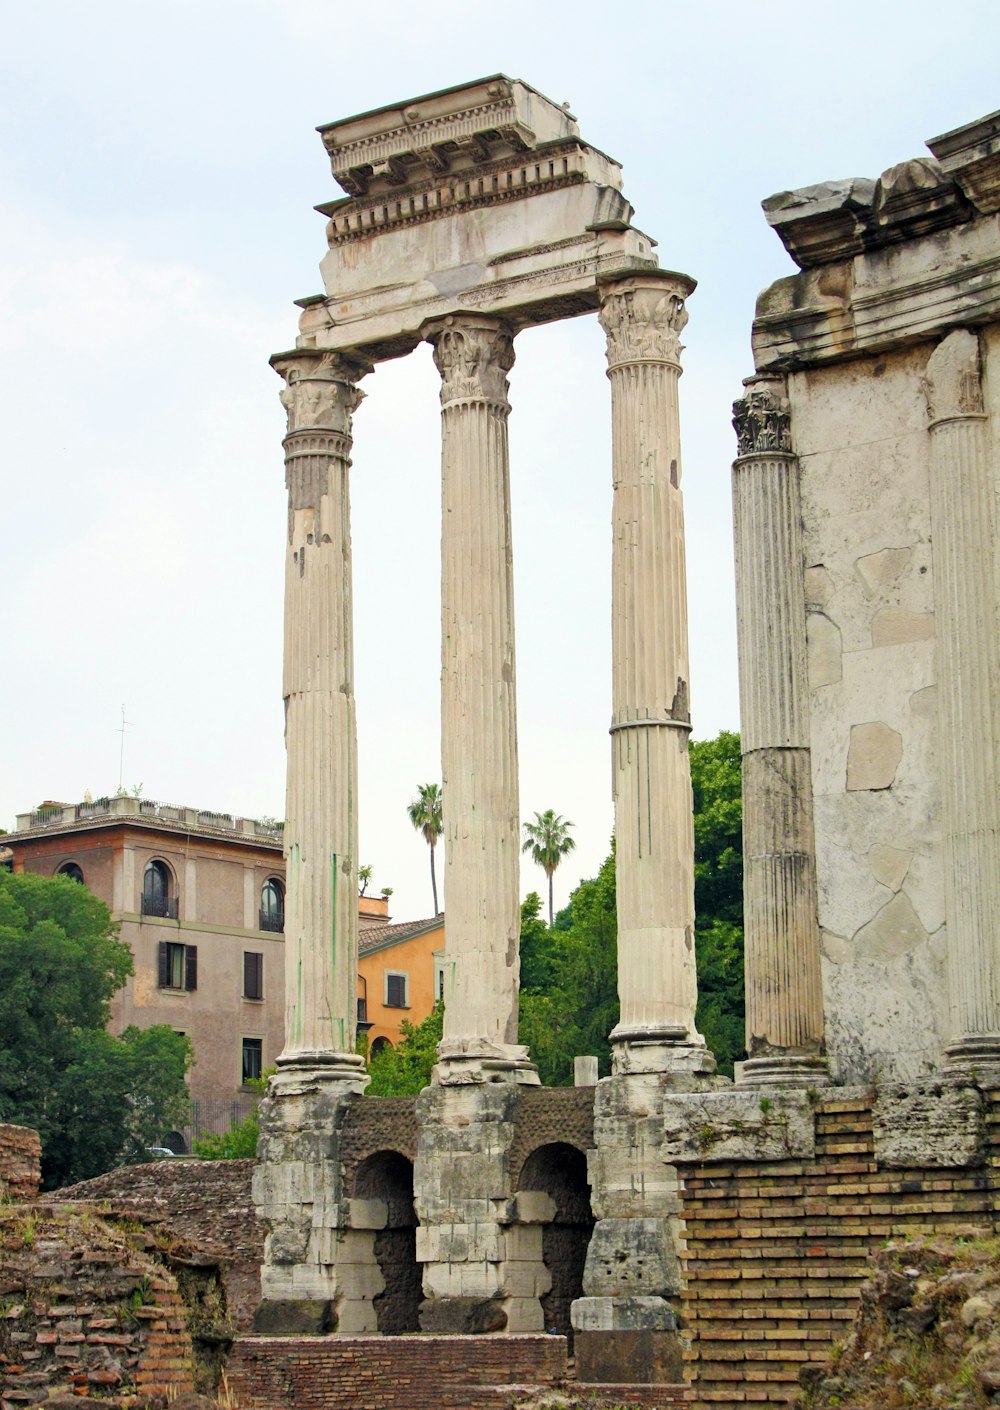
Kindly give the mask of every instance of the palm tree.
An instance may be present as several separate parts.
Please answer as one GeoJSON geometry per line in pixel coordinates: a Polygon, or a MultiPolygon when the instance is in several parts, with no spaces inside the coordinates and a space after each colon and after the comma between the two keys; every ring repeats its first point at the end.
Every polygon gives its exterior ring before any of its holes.
{"type": "Polygon", "coordinates": [[[548,880],[549,924],[551,929],[554,921],[553,902],[553,875],[563,856],[575,848],[575,841],[567,834],[574,824],[549,809],[542,813],[536,812],[533,822],[524,822],[525,839],[521,852],[531,852],[533,861],[543,869],[548,880]]]}
{"type": "Polygon", "coordinates": [[[443,830],[443,791],[437,783],[418,785],[418,795],[408,806],[407,812],[412,825],[417,830],[421,832],[430,849],[430,865],[434,911],[435,915],[439,914],[435,869],[435,846],[443,830]]]}

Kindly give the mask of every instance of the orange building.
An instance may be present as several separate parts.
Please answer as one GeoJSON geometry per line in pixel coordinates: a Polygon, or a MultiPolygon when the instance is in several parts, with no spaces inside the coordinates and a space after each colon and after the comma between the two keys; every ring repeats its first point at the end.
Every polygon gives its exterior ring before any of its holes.
{"type": "Polygon", "coordinates": [[[367,1029],[371,1053],[386,1045],[396,1046],[401,1037],[400,1024],[405,1019],[415,1026],[428,1016],[437,1000],[443,996],[443,967],[445,942],[444,915],[433,918],[392,925],[362,924],[359,935],[359,1029],[367,1029]]]}

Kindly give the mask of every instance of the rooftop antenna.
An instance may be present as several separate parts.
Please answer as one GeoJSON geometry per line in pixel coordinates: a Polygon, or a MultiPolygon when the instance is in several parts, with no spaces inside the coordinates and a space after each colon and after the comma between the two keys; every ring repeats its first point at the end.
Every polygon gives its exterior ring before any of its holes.
{"type": "Polygon", "coordinates": [[[118,794],[121,795],[123,791],[123,762],[125,738],[125,732],[129,723],[126,719],[126,709],[124,704],[121,705],[121,726],[116,730],[121,736],[118,790],[118,794]]]}

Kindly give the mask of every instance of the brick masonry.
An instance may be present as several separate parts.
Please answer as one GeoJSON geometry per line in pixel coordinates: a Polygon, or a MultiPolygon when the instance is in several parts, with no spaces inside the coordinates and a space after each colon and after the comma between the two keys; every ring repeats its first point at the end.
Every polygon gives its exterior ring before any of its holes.
{"type": "Polygon", "coordinates": [[[38,1133],[31,1129],[9,1124],[0,1123],[0,1198],[15,1200],[33,1199],[37,1195],[40,1182],[41,1145],[38,1133]]]}
{"type": "Polygon", "coordinates": [[[871,1274],[867,1259],[885,1240],[970,1226],[994,1229],[1000,1170],[1000,1104],[994,1102],[987,1115],[988,1148],[982,1166],[963,1169],[879,1170],[874,1157],[871,1097],[833,1097],[816,1105],[816,1157],[763,1164],[697,1165],[682,1167],[686,1247],[683,1260],[687,1289],[681,1314],[690,1340],[686,1370],[695,1388],[694,1404],[702,1410],[753,1404],[785,1405],[797,1392],[800,1368],[809,1361],[824,1362],[858,1309],[860,1284],[871,1274]]]}

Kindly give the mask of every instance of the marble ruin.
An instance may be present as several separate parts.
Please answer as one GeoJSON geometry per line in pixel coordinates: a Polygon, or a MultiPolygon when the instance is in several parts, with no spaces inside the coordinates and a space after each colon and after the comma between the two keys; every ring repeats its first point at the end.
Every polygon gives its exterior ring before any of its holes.
{"type": "Polygon", "coordinates": [[[762,294],[754,327],[755,369],[734,409],[739,452],[733,470],[745,799],[747,1059],[730,1086],[697,1032],[686,605],[678,381],[691,278],[661,268],[622,191],[619,165],[583,140],[571,112],[502,74],[320,128],[343,197],[318,208],[328,219],[322,293],[302,300],[297,345],[271,359],[284,384],[289,525],[284,619],[287,752],[286,1045],[264,1106],[255,1199],[268,1232],[258,1332],[376,1332],[386,1239],[412,1240],[422,1289],[396,1331],[528,1333],[545,1330],[542,1303],[553,1287],[542,1244],[557,1209],[551,1189],[514,1183],[515,1152],[539,1078],[518,1040],[519,820],[507,383],[521,329],[595,312],[606,334],[613,434],[612,715],[621,1018],[612,1035],[613,1074],[595,1084],[587,1171],[593,1227],[571,1317],[582,1380],[681,1382],[677,1309],[685,1292],[684,1169],[698,1163],[813,1160],[817,1147],[815,1107],[828,1084],[898,1082],[873,1115],[876,1157],[887,1167],[963,1165],[979,1150],[980,1086],[1000,1076],[998,581],[996,470],[1000,457],[1000,115],[932,141],[933,158],[902,163],[879,178],[788,191],[765,202],[766,215],[801,270],[762,294]],[[442,381],[442,734],[448,910],[444,1033],[431,1086],[416,1101],[412,1197],[398,1161],[388,1185],[346,1177],[341,1136],[367,1076],[355,1049],[357,771],[353,687],[349,467],[362,379],[427,340],[442,381]]]}

